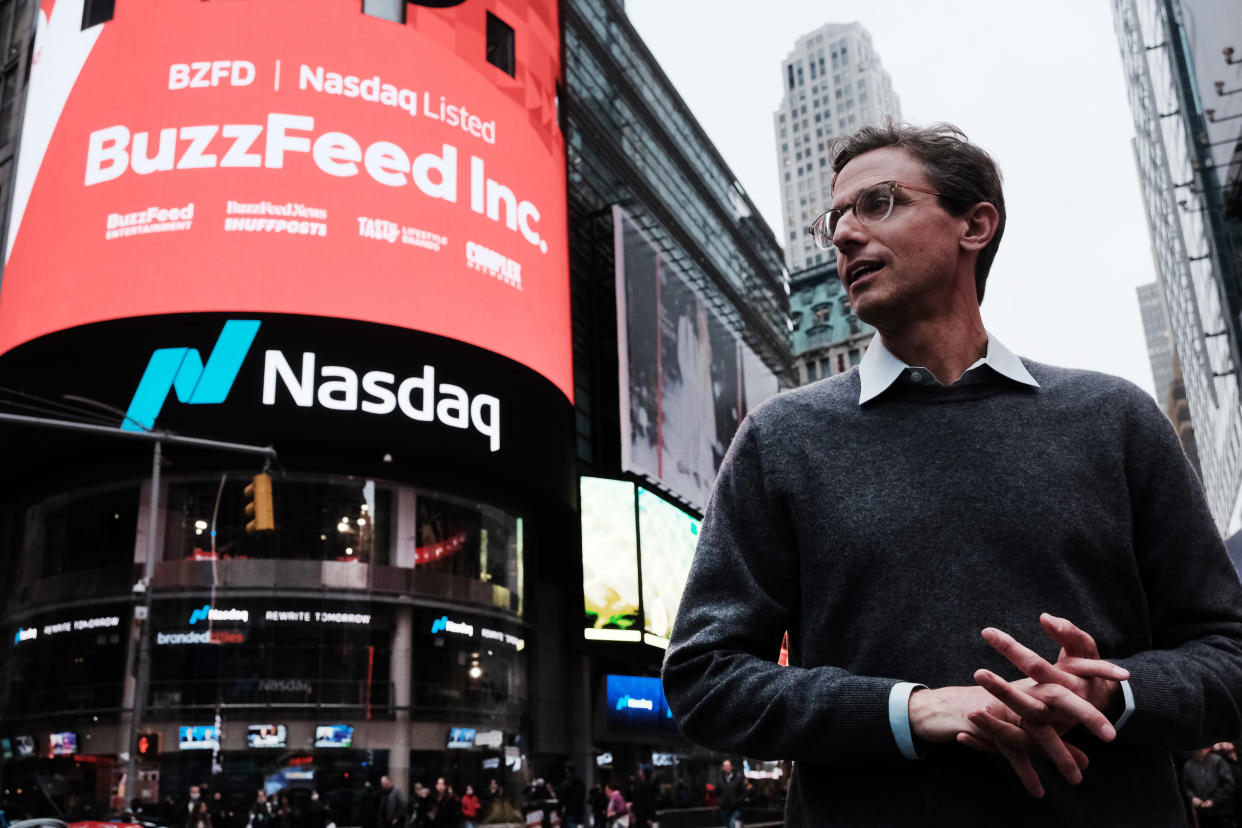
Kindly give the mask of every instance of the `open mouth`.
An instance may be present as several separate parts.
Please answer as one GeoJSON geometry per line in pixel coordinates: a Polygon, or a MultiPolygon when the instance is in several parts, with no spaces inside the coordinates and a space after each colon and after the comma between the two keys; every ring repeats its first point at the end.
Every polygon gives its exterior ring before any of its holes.
{"type": "Polygon", "coordinates": [[[883,268],[883,264],[879,262],[864,262],[850,268],[847,274],[847,287],[852,287],[861,280],[883,268]]]}

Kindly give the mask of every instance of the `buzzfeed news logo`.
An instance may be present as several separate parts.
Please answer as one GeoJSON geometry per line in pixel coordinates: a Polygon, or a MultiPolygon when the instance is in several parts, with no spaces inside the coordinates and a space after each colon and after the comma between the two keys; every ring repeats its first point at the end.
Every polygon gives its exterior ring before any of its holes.
{"type": "MultiPolygon", "coordinates": [[[[261,400],[264,406],[276,405],[281,388],[298,407],[320,407],[336,411],[359,411],[379,415],[400,413],[417,422],[438,422],[446,427],[475,431],[487,439],[491,453],[500,450],[500,399],[488,394],[471,394],[460,386],[438,380],[435,366],[424,365],[420,374],[402,378],[390,372],[319,363],[316,352],[303,352],[297,372],[282,350],[265,350],[261,400]]],[[[258,320],[228,320],[205,363],[197,349],[184,347],[158,349],[152,354],[120,428],[140,432],[152,429],[171,391],[182,404],[219,404],[226,401],[261,324],[258,320]]]]}

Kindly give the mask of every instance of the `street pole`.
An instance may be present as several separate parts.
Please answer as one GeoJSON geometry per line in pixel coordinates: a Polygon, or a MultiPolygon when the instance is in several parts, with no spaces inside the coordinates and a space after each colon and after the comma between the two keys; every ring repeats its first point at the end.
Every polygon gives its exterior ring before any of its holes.
{"type": "Polygon", "coordinates": [[[130,719],[130,730],[128,738],[128,758],[126,776],[126,802],[133,799],[132,791],[136,791],[138,766],[137,747],[138,732],[145,715],[149,684],[151,636],[150,631],[150,616],[155,557],[157,552],[156,535],[158,528],[158,516],[162,443],[156,439],[153,448],[152,466],[148,504],[148,520],[146,554],[144,564],[142,599],[141,604],[135,607],[134,622],[140,624],[137,665],[135,676],[135,692],[130,719]]]}

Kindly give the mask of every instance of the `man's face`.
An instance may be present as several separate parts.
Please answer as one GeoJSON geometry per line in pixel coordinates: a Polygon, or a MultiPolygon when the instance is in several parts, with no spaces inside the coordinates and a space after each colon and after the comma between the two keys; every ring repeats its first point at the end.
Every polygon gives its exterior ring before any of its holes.
{"type": "MultiPolygon", "coordinates": [[[[833,239],[838,252],[837,269],[857,317],[879,327],[890,327],[943,307],[960,287],[953,282],[963,254],[958,242],[966,227],[965,220],[951,216],[932,194],[899,188],[894,193],[894,207],[888,218],[878,223],[862,224],[851,209],[839,219],[833,239]]],[[[904,149],[888,147],[867,152],[851,160],[838,174],[833,191],[833,207],[852,205],[864,189],[887,180],[933,190],[922,162],[904,149]]]]}
{"type": "Polygon", "coordinates": [[[731,774],[733,770],[732,764],[730,760],[723,760],[721,767],[722,771],[726,774],[731,774]]]}
{"type": "Polygon", "coordinates": [[[386,776],[381,779],[381,784],[382,788],[386,791],[390,790],[393,786],[392,781],[386,776]]]}
{"type": "Polygon", "coordinates": [[[200,798],[201,792],[199,786],[195,785],[190,787],[189,792],[189,796],[191,800],[196,800],[200,798]]]}

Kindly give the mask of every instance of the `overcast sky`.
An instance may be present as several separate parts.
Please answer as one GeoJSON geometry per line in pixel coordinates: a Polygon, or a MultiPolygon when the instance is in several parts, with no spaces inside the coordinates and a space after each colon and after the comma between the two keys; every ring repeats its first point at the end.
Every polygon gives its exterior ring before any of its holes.
{"type": "Polygon", "coordinates": [[[1151,393],[1153,385],[1135,288],[1156,278],[1131,145],[1133,128],[1109,3],[1104,0],[1048,0],[1037,4],[974,0],[870,0],[866,3],[714,0],[625,0],[633,24],[779,238],[783,236],[772,118],[782,96],[781,65],[798,37],[830,22],[859,22],[866,27],[901,102],[903,118],[919,123],[952,121],[998,160],[1005,178],[1008,224],[989,282],[982,315],[991,332],[1017,353],[1045,362],[1104,371],[1125,377],[1151,393]]]}

